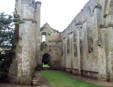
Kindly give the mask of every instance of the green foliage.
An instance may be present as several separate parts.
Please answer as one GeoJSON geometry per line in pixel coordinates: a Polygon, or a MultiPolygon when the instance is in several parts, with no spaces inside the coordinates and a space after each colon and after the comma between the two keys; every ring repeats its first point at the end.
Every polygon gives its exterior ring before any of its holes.
{"type": "Polygon", "coordinates": [[[69,76],[64,73],[56,71],[41,71],[41,73],[47,80],[48,78],[48,80],[51,84],[53,87],[106,87],[104,86],[99,86],[95,84],[91,83],[76,79],[76,78],[69,76]]]}
{"type": "Polygon", "coordinates": [[[14,45],[16,42],[14,38],[16,37],[15,34],[15,27],[14,29],[15,25],[16,25],[24,23],[24,22],[20,20],[17,18],[15,18],[11,15],[6,14],[2,13],[0,13],[0,79],[6,78],[7,74],[9,70],[10,64],[12,60],[12,59],[15,55],[14,49],[14,45]]]}
{"type": "Polygon", "coordinates": [[[0,30],[12,29],[13,25],[18,24],[24,23],[22,22],[24,21],[17,19],[19,18],[15,18],[12,16],[7,14],[1,13],[0,14],[0,30]]]}
{"type": "Polygon", "coordinates": [[[51,32],[48,32],[49,37],[51,34],[51,32]]]}
{"type": "Polygon", "coordinates": [[[47,45],[45,42],[42,42],[40,46],[40,50],[43,51],[43,49],[45,49],[47,45]]]}
{"type": "Polygon", "coordinates": [[[48,68],[51,67],[47,64],[43,64],[43,68],[48,68]]]}
{"type": "Polygon", "coordinates": [[[0,57],[0,81],[2,81],[7,80],[5,78],[7,77],[10,65],[11,61],[12,61],[12,57],[14,54],[14,52],[12,51],[6,51],[6,50],[3,52],[1,52],[0,57]]]}
{"type": "Polygon", "coordinates": [[[44,27],[44,26],[40,28],[40,31],[43,31],[44,27]]]}
{"type": "Polygon", "coordinates": [[[25,23],[17,18],[15,18],[12,16],[7,14],[1,13],[0,14],[0,46],[3,46],[1,47],[6,46],[4,47],[8,46],[12,46],[12,39],[14,35],[14,25],[25,23]],[[7,44],[6,45],[6,43],[7,43],[7,44]]]}

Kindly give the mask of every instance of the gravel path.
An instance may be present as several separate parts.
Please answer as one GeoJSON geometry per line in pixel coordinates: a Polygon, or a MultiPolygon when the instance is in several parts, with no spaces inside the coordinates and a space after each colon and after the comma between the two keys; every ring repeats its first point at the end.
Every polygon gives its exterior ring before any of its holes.
{"type": "Polygon", "coordinates": [[[8,84],[3,83],[1,85],[0,83],[0,87],[33,87],[31,86],[24,86],[20,85],[10,84],[6,83],[8,84]]]}
{"type": "Polygon", "coordinates": [[[40,72],[36,72],[35,76],[38,77],[38,75],[40,75],[39,84],[40,85],[35,87],[53,87],[51,85],[46,78],[41,75],[40,72]]]}

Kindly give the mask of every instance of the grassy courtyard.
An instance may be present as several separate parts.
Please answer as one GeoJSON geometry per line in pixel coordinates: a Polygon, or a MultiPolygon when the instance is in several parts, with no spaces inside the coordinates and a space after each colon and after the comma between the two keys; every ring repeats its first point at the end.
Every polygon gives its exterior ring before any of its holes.
{"type": "Polygon", "coordinates": [[[95,84],[90,83],[83,81],[79,81],[81,80],[76,79],[73,77],[71,77],[62,72],[54,71],[41,71],[41,73],[49,82],[53,87],[106,87],[104,86],[99,86],[95,84]]]}
{"type": "Polygon", "coordinates": [[[43,64],[43,68],[48,68],[51,67],[47,64],[43,64]]]}

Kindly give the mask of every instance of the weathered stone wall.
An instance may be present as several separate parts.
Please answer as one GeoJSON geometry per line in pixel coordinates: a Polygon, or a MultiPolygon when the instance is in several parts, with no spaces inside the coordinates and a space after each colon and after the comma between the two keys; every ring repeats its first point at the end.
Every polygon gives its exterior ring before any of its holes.
{"type": "Polygon", "coordinates": [[[11,65],[11,67],[9,73],[10,78],[18,83],[25,84],[29,84],[31,81],[31,77],[35,67],[38,66],[42,66],[42,56],[47,52],[50,56],[50,62],[52,67],[56,69],[57,68],[61,68],[66,70],[67,71],[84,76],[101,79],[102,80],[113,80],[113,0],[89,0],[89,1],[84,7],[78,15],[74,18],[70,24],[61,34],[52,28],[47,24],[45,24],[41,29],[41,33],[40,30],[40,7],[41,3],[40,2],[36,2],[33,0],[16,0],[16,12],[20,19],[25,21],[25,23],[19,25],[19,38],[16,49],[16,57],[11,65]],[[46,32],[46,48],[45,48],[41,51],[40,52],[41,40],[41,35],[46,32]]]}
{"type": "Polygon", "coordinates": [[[40,4],[40,2],[36,2],[33,0],[16,0],[16,8],[15,12],[17,16],[18,15],[19,18],[24,21],[24,23],[19,25],[19,38],[16,48],[16,58],[13,60],[15,60],[11,65],[10,71],[9,72],[9,76],[12,77],[12,73],[14,75],[12,80],[13,80],[14,78],[15,82],[22,84],[31,84],[32,74],[33,73],[37,63],[36,58],[37,50],[39,50],[38,43],[40,43],[40,38],[39,40],[40,34],[40,9],[39,11],[40,7],[41,2],[40,4]],[[12,68],[14,68],[11,66],[15,66],[15,67],[14,71],[12,68]],[[15,61],[17,65],[16,67],[15,65],[15,61]],[[16,73],[14,74],[13,73],[16,71],[16,73]],[[15,75],[15,79],[14,77],[15,75]]]}
{"type": "Polygon", "coordinates": [[[41,52],[41,57],[40,55],[42,61],[42,56],[46,53],[50,55],[50,62],[51,68],[58,69],[62,66],[60,64],[61,60],[60,62],[62,55],[62,44],[61,40],[60,33],[49,26],[49,24],[45,23],[47,24],[43,24],[45,25],[41,28],[41,35],[45,34],[46,36],[46,41],[45,42],[46,46],[41,52]]]}
{"type": "Polygon", "coordinates": [[[71,71],[76,74],[80,74],[86,76],[100,79],[107,80],[113,80],[113,62],[112,55],[113,49],[112,43],[113,45],[112,37],[113,39],[112,35],[113,31],[112,32],[113,27],[112,23],[113,23],[112,19],[113,13],[112,14],[113,6],[113,1],[111,0],[89,0],[89,1],[84,7],[81,11],[73,20],[69,26],[62,32],[63,50],[62,66],[64,69],[65,67],[67,71],[71,71]]]}

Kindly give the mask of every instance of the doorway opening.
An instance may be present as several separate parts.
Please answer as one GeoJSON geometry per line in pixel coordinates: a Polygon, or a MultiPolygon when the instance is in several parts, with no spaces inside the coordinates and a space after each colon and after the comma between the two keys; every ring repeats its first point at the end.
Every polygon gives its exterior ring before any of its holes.
{"type": "Polygon", "coordinates": [[[50,68],[50,55],[47,53],[45,53],[42,57],[43,68],[50,68]]]}

